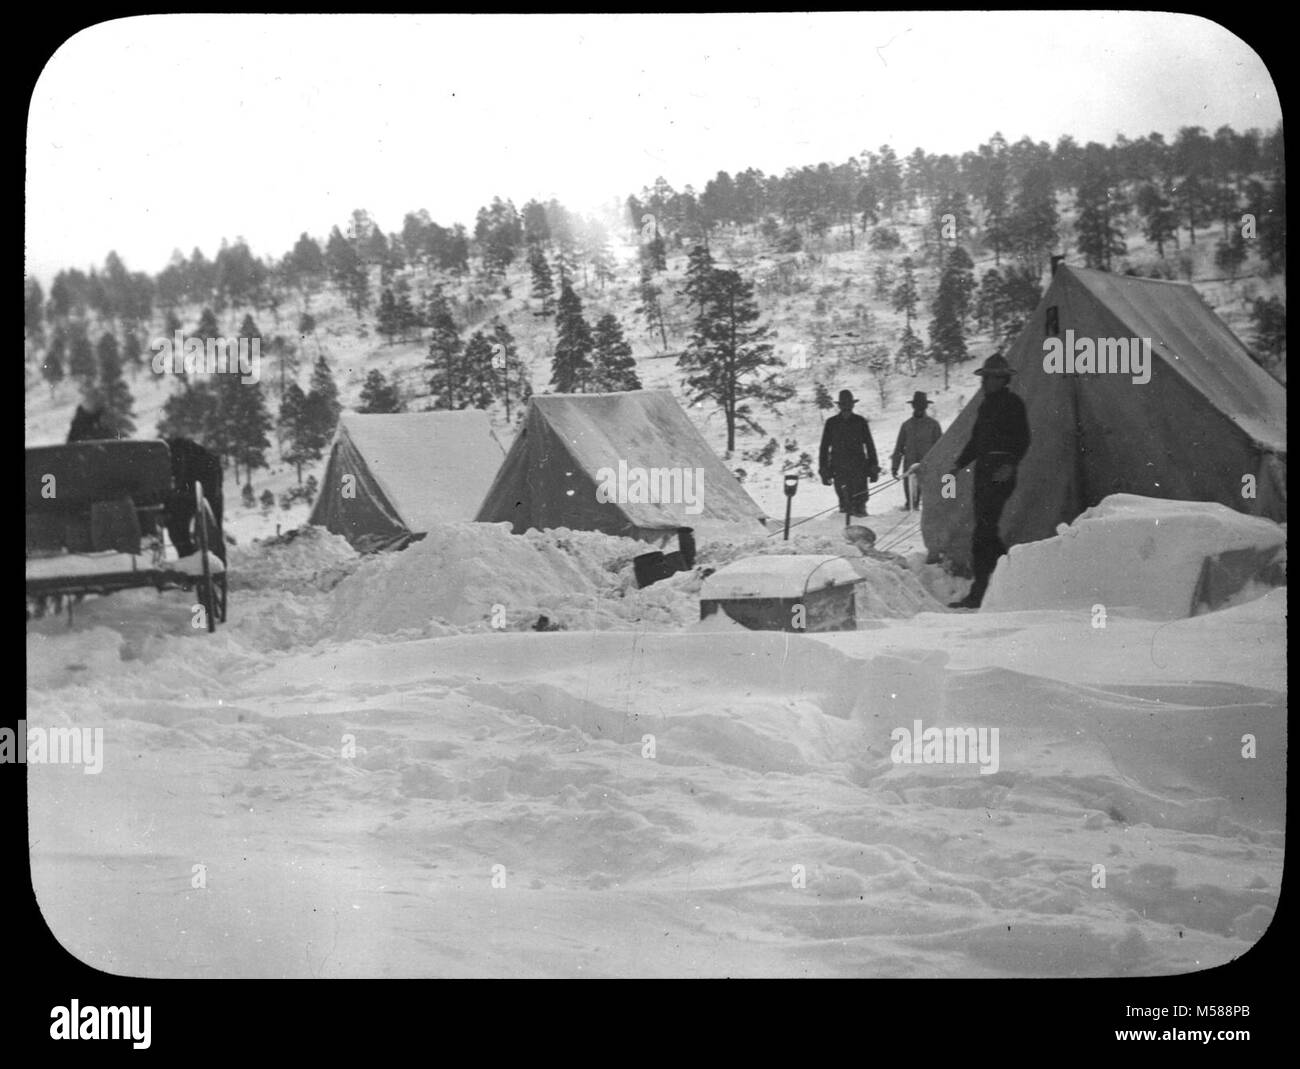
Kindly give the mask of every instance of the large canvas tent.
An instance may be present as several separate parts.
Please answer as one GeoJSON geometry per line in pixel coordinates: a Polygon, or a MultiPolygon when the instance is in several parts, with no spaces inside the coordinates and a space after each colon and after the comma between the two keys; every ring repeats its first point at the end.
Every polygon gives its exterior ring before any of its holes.
{"type": "Polygon", "coordinates": [[[471,521],[502,461],[505,452],[492,431],[487,412],[477,410],[396,414],[346,414],[341,415],[319,495],[309,521],[345,537],[360,550],[398,547],[427,532],[433,524],[471,521]]]}
{"type": "Polygon", "coordinates": [[[681,527],[706,528],[720,524],[742,524],[759,531],[764,514],[708,445],[669,392],[644,390],[608,394],[536,395],[531,399],[524,423],[478,513],[479,522],[511,522],[514,532],[561,527],[591,530],[661,542],[681,527]],[[658,489],[672,485],[684,493],[667,495],[658,489]]]}
{"type": "MultiPolygon", "coordinates": [[[[1028,323],[1005,356],[1016,372],[1010,388],[1025,400],[1032,441],[1001,519],[1002,539],[1008,546],[1045,538],[1108,495],[1122,493],[1178,500],[1211,501],[1281,522],[1286,522],[1286,390],[1252,360],[1246,348],[1190,285],[1060,266],[1028,323]],[[1044,370],[1045,341],[1051,337],[1079,348],[1081,339],[1150,340],[1150,380],[1142,384],[1126,373],[1057,373],[1044,370]]],[[[981,397],[978,391],[924,460],[921,473],[923,495],[922,534],[928,550],[969,566],[973,517],[971,473],[958,473],[954,498],[942,495],[942,480],[969,438],[981,397]]]]}

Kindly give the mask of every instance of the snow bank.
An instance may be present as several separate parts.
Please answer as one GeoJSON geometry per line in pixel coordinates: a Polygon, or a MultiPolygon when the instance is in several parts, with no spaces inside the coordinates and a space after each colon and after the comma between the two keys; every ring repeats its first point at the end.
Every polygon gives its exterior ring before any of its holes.
{"type": "Polygon", "coordinates": [[[378,555],[363,562],[354,574],[335,590],[334,607],[338,636],[387,635],[409,630],[423,636],[432,623],[435,634],[476,624],[514,630],[531,627],[542,614],[568,627],[593,623],[606,615],[598,602],[621,591],[633,557],[648,548],[640,542],[595,533],[560,530],[513,535],[508,524],[463,524],[436,525],[423,539],[399,553],[378,555]]]}
{"type": "Polygon", "coordinates": [[[1234,551],[1258,549],[1261,564],[1285,550],[1286,530],[1269,520],[1245,515],[1218,503],[1173,501],[1117,493],[1081,514],[1071,525],[1061,525],[1055,537],[1013,547],[993,575],[982,607],[987,611],[1104,606],[1108,612],[1123,610],[1154,618],[1176,618],[1190,616],[1206,559],[1234,551]]]}
{"type": "Polygon", "coordinates": [[[308,526],[291,530],[283,535],[252,543],[248,546],[232,546],[229,551],[231,590],[301,590],[306,586],[322,591],[330,590],[360,564],[361,557],[342,536],[332,534],[321,527],[308,526]]]}
{"type": "Polygon", "coordinates": [[[424,637],[487,629],[518,631],[533,628],[541,615],[565,630],[665,630],[691,626],[698,622],[701,587],[710,574],[734,560],[757,555],[804,555],[812,551],[843,558],[837,568],[860,578],[859,617],[909,617],[939,607],[912,573],[894,563],[844,553],[844,542],[821,536],[783,542],[760,535],[699,543],[696,570],[678,574],[644,589],[636,589],[632,559],[653,548],[640,541],[562,528],[513,536],[507,524],[441,524],[403,552],[367,558],[333,591],[334,638],[391,635],[424,637]]]}

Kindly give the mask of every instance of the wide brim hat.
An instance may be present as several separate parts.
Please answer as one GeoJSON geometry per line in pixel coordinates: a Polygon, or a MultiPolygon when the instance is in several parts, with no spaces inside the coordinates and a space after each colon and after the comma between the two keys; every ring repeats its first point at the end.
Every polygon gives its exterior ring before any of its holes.
{"type": "Polygon", "coordinates": [[[924,391],[916,391],[911,400],[910,404],[914,406],[921,405],[928,406],[935,403],[929,399],[924,391]]]}
{"type": "Polygon", "coordinates": [[[1016,373],[1001,354],[994,354],[987,359],[982,367],[973,373],[979,376],[992,375],[1010,377],[1016,373]]]}
{"type": "Polygon", "coordinates": [[[840,391],[838,397],[837,404],[856,404],[858,399],[853,396],[849,390],[845,389],[840,391]]]}

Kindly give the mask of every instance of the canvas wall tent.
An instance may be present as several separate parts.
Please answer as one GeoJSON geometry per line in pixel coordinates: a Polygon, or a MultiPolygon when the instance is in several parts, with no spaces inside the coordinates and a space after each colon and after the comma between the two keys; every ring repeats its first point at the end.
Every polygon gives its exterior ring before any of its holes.
{"type": "Polygon", "coordinates": [[[505,451],[493,433],[487,413],[479,410],[394,414],[343,414],[340,419],[319,494],[309,521],[346,537],[357,549],[399,548],[438,523],[472,521],[502,461],[505,451]]]}
{"type": "Polygon", "coordinates": [[[697,431],[671,394],[665,391],[632,391],[606,394],[536,395],[530,401],[525,420],[476,518],[484,522],[511,522],[514,532],[561,527],[599,531],[651,541],[664,541],[681,526],[707,530],[716,525],[743,525],[760,532],[763,513],[697,431]],[[681,478],[679,500],[645,499],[646,482],[662,485],[662,474],[676,472],[681,478]],[[611,475],[610,489],[626,500],[602,500],[598,491],[611,475]],[[628,493],[618,494],[619,482],[628,493]]]}
{"type": "MultiPolygon", "coordinates": [[[[1189,285],[1061,266],[1022,333],[1005,355],[1016,372],[1010,388],[1025,400],[1033,442],[1018,471],[1017,485],[1001,516],[1002,539],[1008,546],[1043,539],[1110,494],[1123,493],[1178,500],[1216,501],[1240,511],[1286,522],[1286,389],[1253,361],[1242,343],[1189,285]],[[1141,385],[1125,374],[1057,374],[1044,371],[1044,342],[1050,332],[1064,341],[1072,329],[1075,339],[1151,339],[1151,380],[1141,385]],[[1243,496],[1244,476],[1254,476],[1255,497],[1243,496]]],[[[958,473],[955,498],[944,498],[940,483],[969,438],[981,396],[978,391],[926,458],[921,471],[923,493],[922,534],[928,550],[968,567],[973,520],[971,472],[958,473]]]]}

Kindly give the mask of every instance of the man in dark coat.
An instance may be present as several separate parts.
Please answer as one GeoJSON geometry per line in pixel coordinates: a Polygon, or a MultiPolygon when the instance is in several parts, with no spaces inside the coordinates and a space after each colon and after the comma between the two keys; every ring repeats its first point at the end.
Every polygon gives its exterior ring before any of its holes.
{"type": "Polygon", "coordinates": [[[950,606],[956,608],[977,608],[981,603],[991,575],[1006,548],[1000,539],[999,522],[1003,507],[1015,489],[1017,467],[1029,448],[1030,434],[1024,401],[1008,389],[1013,371],[1001,353],[994,353],[976,374],[981,376],[983,396],[969,440],[957,458],[950,475],[974,463],[974,528],[972,540],[972,563],[974,581],[966,598],[950,606]]]}
{"type": "Polygon", "coordinates": [[[891,459],[891,476],[897,477],[901,461],[904,478],[905,509],[920,508],[920,482],[907,477],[906,472],[921,461],[942,435],[940,424],[928,415],[926,410],[930,403],[924,391],[916,391],[912,400],[913,416],[901,425],[895,449],[891,459]]]}
{"type": "Polygon", "coordinates": [[[838,401],[839,413],[825,421],[819,456],[819,474],[824,485],[834,484],[847,525],[851,516],[867,516],[868,481],[876,482],[881,471],[867,419],[851,411],[857,402],[848,389],[840,391],[838,401]]]}

